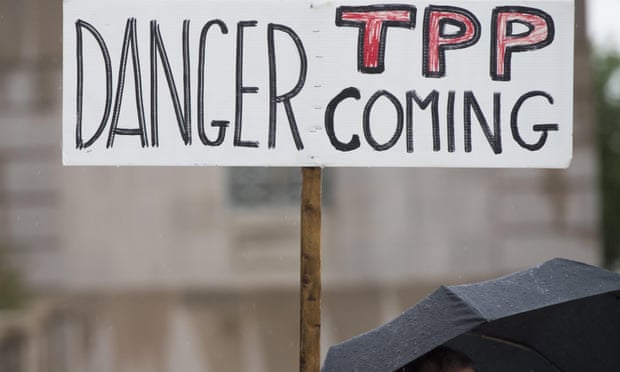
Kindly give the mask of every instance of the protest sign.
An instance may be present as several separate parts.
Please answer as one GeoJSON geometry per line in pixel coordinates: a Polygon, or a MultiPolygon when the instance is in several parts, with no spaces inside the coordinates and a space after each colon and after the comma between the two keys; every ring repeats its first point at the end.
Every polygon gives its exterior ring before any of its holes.
{"type": "Polygon", "coordinates": [[[526,167],[567,167],[572,154],[573,56],[574,1],[446,1],[442,2],[322,1],[115,0],[102,2],[64,1],[63,154],[65,165],[369,166],[526,167]]]}

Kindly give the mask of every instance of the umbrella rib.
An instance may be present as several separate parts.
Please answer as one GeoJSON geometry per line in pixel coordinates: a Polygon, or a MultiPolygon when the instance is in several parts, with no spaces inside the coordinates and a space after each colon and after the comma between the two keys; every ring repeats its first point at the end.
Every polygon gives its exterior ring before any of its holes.
{"type": "Polygon", "coordinates": [[[553,362],[542,353],[534,348],[525,344],[520,343],[513,341],[503,339],[496,337],[483,334],[482,333],[468,332],[467,334],[480,337],[480,338],[485,339],[496,342],[505,344],[519,349],[533,353],[537,355],[544,360],[555,370],[559,372],[562,372],[562,369],[553,362]]]}

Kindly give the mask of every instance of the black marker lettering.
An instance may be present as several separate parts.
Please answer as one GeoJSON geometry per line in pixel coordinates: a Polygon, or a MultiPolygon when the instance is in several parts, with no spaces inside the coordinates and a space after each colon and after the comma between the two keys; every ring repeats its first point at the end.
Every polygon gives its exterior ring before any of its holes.
{"type": "Polygon", "coordinates": [[[433,151],[440,151],[439,113],[439,109],[438,105],[439,97],[439,91],[433,90],[427,97],[422,100],[415,91],[409,91],[406,93],[407,103],[407,152],[411,153],[414,151],[413,142],[413,107],[412,100],[424,111],[431,104],[432,125],[433,141],[433,151]]]}
{"type": "Polygon", "coordinates": [[[150,24],[151,37],[150,42],[151,74],[151,117],[152,145],[155,147],[159,145],[158,128],[158,94],[157,55],[161,59],[176,117],[181,137],[186,145],[190,145],[192,140],[191,135],[191,109],[189,53],[189,20],[184,20],[183,25],[182,43],[183,57],[184,109],[181,109],[178,93],[167,53],[163,41],[159,26],[155,20],[152,20],[150,24]]]}
{"type": "Polygon", "coordinates": [[[466,91],[464,94],[464,118],[465,140],[465,152],[472,152],[471,124],[471,109],[473,108],[475,114],[480,124],[484,134],[495,154],[500,154],[502,151],[500,117],[500,93],[494,93],[493,112],[494,112],[493,119],[494,132],[492,133],[477,101],[472,91],[466,91]]]}
{"type": "Polygon", "coordinates": [[[269,125],[268,148],[275,148],[276,142],[276,120],[277,114],[276,109],[278,103],[283,103],[284,105],[292,135],[298,150],[302,150],[304,146],[300,137],[290,100],[298,94],[302,89],[305,83],[307,71],[307,57],[302,42],[296,33],[290,28],[282,25],[274,24],[268,24],[268,45],[269,67],[269,125]],[[300,60],[300,70],[298,80],[296,84],[292,90],[282,95],[277,95],[277,75],[275,51],[274,32],[276,30],[283,32],[290,36],[296,46],[300,60]]]}
{"type": "Polygon", "coordinates": [[[394,146],[402,134],[403,126],[403,110],[402,106],[396,97],[388,91],[382,90],[375,92],[365,106],[363,116],[363,127],[366,140],[376,151],[384,151],[389,149],[394,146]],[[382,96],[387,98],[392,104],[396,110],[397,116],[397,121],[395,131],[393,135],[387,143],[381,144],[376,141],[372,135],[370,128],[370,115],[372,108],[377,100],[382,96]]]}
{"type": "Polygon", "coordinates": [[[255,94],[259,91],[257,87],[249,87],[243,86],[243,55],[244,33],[244,28],[249,27],[256,27],[258,21],[242,21],[237,23],[236,61],[236,80],[235,84],[236,98],[236,102],[235,109],[236,113],[235,117],[234,140],[234,146],[241,147],[250,147],[254,148],[258,147],[258,141],[245,141],[241,139],[242,131],[243,98],[243,94],[255,94]]]}
{"type": "Polygon", "coordinates": [[[76,149],[82,149],[90,147],[101,135],[104,129],[110,114],[112,102],[112,70],[110,54],[103,38],[99,32],[90,24],[82,20],[78,20],[75,25],[76,29],[77,84],[76,105],[77,110],[76,115],[76,149]],[[82,132],[83,98],[83,81],[84,77],[83,56],[83,37],[82,28],[88,30],[97,42],[104,60],[106,81],[106,97],[104,111],[102,119],[94,135],[85,143],[83,139],[82,132]]]}
{"type": "Polygon", "coordinates": [[[454,115],[455,95],[455,91],[449,91],[448,95],[447,112],[447,132],[448,152],[455,152],[455,126],[454,115]]]}
{"type": "Polygon", "coordinates": [[[204,97],[205,93],[206,41],[207,34],[212,25],[217,25],[223,34],[228,34],[228,29],[225,23],[220,20],[213,20],[206,23],[203,27],[201,32],[199,48],[198,79],[198,86],[197,91],[198,101],[197,116],[199,137],[204,145],[213,146],[218,146],[223,143],[225,136],[226,129],[229,125],[230,121],[215,120],[211,122],[211,126],[214,127],[219,128],[217,137],[215,141],[212,141],[207,137],[204,125],[205,107],[204,97]]]}
{"type": "Polygon", "coordinates": [[[353,98],[357,100],[361,98],[359,90],[353,86],[345,89],[331,100],[328,105],[325,114],[325,129],[331,143],[337,150],[345,152],[354,150],[360,147],[359,135],[353,135],[351,139],[348,143],[344,143],[337,139],[334,128],[334,121],[335,111],[339,103],[348,98],[353,98]]]}
{"type": "Polygon", "coordinates": [[[115,135],[140,135],[141,147],[147,147],[148,143],[146,130],[145,117],[143,103],[142,84],[139,58],[137,41],[136,20],[134,17],[127,20],[123,41],[116,96],[108,139],[106,147],[110,149],[113,145],[115,135]],[[120,112],[125,81],[125,75],[129,46],[131,46],[135,93],[139,128],[117,128],[120,112]]]}
{"type": "Polygon", "coordinates": [[[546,142],[549,131],[559,131],[559,124],[538,124],[533,126],[533,130],[536,132],[542,132],[537,142],[532,144],[525,142],[520,134],[518,126],[518,117],[521,107],[525,101],[531,98],[540,96],[546,98],[550,105],[554,103],[553,97],[547,93],[542,91],[533,91],[525,94],[518,99],[511,113],[511,129],[513,137],[520,146],[531,151],[536,151],[542,148],[546,142]]]}

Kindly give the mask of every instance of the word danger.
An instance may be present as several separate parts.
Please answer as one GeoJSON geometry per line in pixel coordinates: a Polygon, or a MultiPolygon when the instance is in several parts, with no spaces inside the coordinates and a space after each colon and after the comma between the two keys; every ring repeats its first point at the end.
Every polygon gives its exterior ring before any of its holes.
{"type": "MultiPolygon", "coordinates": [[[[83,150],[94,144],[101,136],[111,115],[111,120],[106,147],[113,147],[115,135],[139,136],[142,148],[149,145],[144,108],[144,100],[142,86],[141,64],[138,51],[136,19],[132,18],[127,20],[123,39],[117,87],[115,97],[113,92],[112,65],[109,50],[102,36],[94,26],[82,20],[76,22],[78,69],[76,147],[83,150]],[[93,136],[85,140],[82,135],[83,81],[83,60],[82,51],[83,35],[85,31],[90,32],[97,42],[105,62],[106,87],[105,106],[102,120],[93,136]],[[133,65],[135,94],[138,116],[138,127],[129,129],[118,127],[128,62],[133,65]],[[132,58],[130,63],[128,56],[130,49],[132,58]]],[[[291,123],[291,127],[298,150],[303,149],[290,101],[304,87],[307,64],[307,60],[304,48],[299,38],[293,30],[283,25],[269,24],[268,28],[269,48],[269,70],[270,76],[269,99],[270,103],[269,112],[269,148],[275,147],[275,112],[277,103],[282,103],[285,107],[291,123]],[[298,81],[294,89],[284,94],[276,95],[274,36],[276,31],[285,33],[292,38],[299,51],[301,67],[298,81]]],[[[150,46],[151,146],[159,146],[158,125],[158,61],[161,61],[175,112],[180,136],[185,145],[192,145],[191,103],[192,99],[190,81],[191,72],[189,53],[189,19],[183,22],[182,42],[183,46],[183,105],[181,102],[169,59],[157,21],[153,19],[150,23],[150,46]]],[[[201,142],[209,147],[222,145],[230,120],[213,120],[211,125],[219,129],[216,139],[209,139],[206,133],[204,124],[205,102],[204,98],[205,88],[204,70],[205,72],[206,37],[212,28],[224,34],[228,34],[228,27],[223,21],[215,19],[208,22],[202,27],[199,46],[197,109],[198,131],[201,142]]],[[[258,147],[258,141],[247,141],[242,139],[243,108],[244,94],[257,94],[260,88],[247,86],[243,83],[244,51],[244,33],[247,28],[256,27],[258,22],[253,20],[237,22],[236,52],[234,142],[234,146],[247,147],[258,147]]]]}
{"type": "Polygon", "coordinates": [[[556,37],[556,23],[549,13],[541,9],[516,5],[494,6],[487,13],[450,5],[430,5],[420,8],[413,4],[372,4],[360,6],[334,6],[330,22],[316,21],[317,25],[332,24],[323,28],[248,18],[234,20],[224,17],[181,19],[177,35],[161,34],[161,20],[129,17],[123,21],[122,41],[111,42],[92,20],[74,19],[76,85],[75,96],[74,147],[78,152],[87,151],[103,141],[105,148],[99,151],[113,151],[118,136],[134,136],[136,149],[160,148],[160,96],[162,88],[167,91],[175,117],[179,145],[212,148],[228,147],[231,153],[240,148],[277,151],[279,141],[290,140],[297,152],[314,152],[317,141],[307,141],[308,107],[322,108],[321,126],[323,153],[353,153],[367,147],[377,153],[400,147],[404,157],[416,153],[416,127],[426,125],[433,152],[455,153],[462,142],[464,153],[473,152],[472,138],[481,133],[493,155],[503,154],[507,140],[527,153],[543,150],[552,133],[569,128],[570,123],[550,122],[532,122],[532,112],[522,117],[532,101],[536,108],[546,107],[551,110],[556,102],[555,93],[530,81],[520,83],[518,90],[509,90],[514,78],[515,55],[522,54],[519,64],[537,64],[538,53],[530,53],[552,45],[556,37]],[[204,92],[229,82],[206,79],[207,55],[216,37],[234,49],[229,62],[234,68],[234,94],[230,118],[207,119],[210,103],[204,92]],[[452,65],[468,50],[485,51],[487,88],[477,91],[476,86],[483,79],[478,73],[473,80],[457,84],[452,88],[435,88],[433,82],[449,81],[452,65]],[[96,96],[98,103],[85,95],[85,78],[92,55],[85,56],[85,40],[99,49],[105,77],[104,93],[96,96]],[[313,66],[316,56],[326,59],[330,50],[320,45],[335,36],[354,47],[339,49],[337,58],[353,59],[355,71],[343,71],[340,78],[337,71],[323,71],[313,66]],[[254,36],[261,31],[266,41],[264,79],[266,86],[257,86],[250,78],[247,51],[257,46],[247,42],[248,35],[254,36]],[[400,86],[377,87],[376,77],[402,67],[412,79],[400,86]],[[264,94],[266,123],[258,123],[243,109],[246,102],[264,94]],[[413,53],[419,60],[392,62],[391,53],[411,47],[420,48],[413,53]],[[135,123],[122,122],[120,112],[124,105],[135,106],[135,123]],[[100,119],[85,121],[84,107],[100,104],[100,119]],[[181,40],[180,47],[174,46],[183,65],[173,64],[169,45],[163,40],[181,40]],[[294,47],[283,60],[277,46],[284,42],[294,47]],[[113,61],[112,45],[119,45],[119,61],[113,61]],[[128,88],[133,90],[134,102],[122,99],[128,88]],[[280,76],[282,67],[289,71],[285,84],[280,76]],[[309,89],[323,89],[321,94],[304,95],[309,89]],[[132,70],[133,84],[126,84],[128,69],[132,70]],[[422,42],[403,44],[402,40],[408,37],[422,42]],[[311,73],[312,78],[326,83],[308,84],[311,73]],[[148,28],[137,29],[140,22],[148,22],[148,28]],[[258,126],[263,128],[263,136],[257,137],[258,126]],[[406,65],[422,67],[417,72],[406,65]],[[323,39],[314,37],[321,31],[323,39]],[[486,48],[479,47],[483,38],[486,48]]]}

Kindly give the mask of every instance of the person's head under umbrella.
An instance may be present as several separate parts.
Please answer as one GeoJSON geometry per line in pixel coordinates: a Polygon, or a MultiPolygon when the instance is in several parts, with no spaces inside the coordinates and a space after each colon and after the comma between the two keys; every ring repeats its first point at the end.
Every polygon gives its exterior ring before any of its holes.
{"type": "Polygon", "coordinates": [[[475,372],[473,365],[473,361],[466,355],[461,352],[442,346],[441,346],[434,349],[423,356],[406,365],[406,366],[394,372],[475,372]]]}

